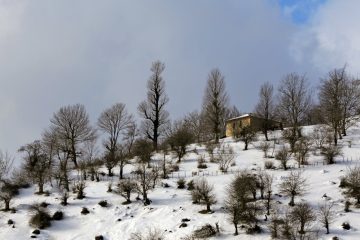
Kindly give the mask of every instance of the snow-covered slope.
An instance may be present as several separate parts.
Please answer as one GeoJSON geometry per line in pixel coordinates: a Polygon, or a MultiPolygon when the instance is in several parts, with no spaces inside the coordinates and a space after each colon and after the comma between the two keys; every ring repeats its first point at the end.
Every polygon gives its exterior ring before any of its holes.
{"type": "MultiPolygon", "coordinates": [[[[197,160],[200,154],[206,154],[205,147],[192,145],[180,165],[180,171],[173,173],[172,178],[159,181],[171,185],[167,189],[160,184],[152,191],[148,193],[152,202],[150,206],[144,206],[141,201],[135,201],[136,194],[133,194],[133,203],[128,205],[121,205],[124,199],[116,194],[107,192],[107,186],[109,181],[117,182],[117,175],[112,179],[105,177],[99,182],[87,181],[86,198],[82,200],[75,199],[75,195],[71,195],[68,207],[60,205],[59,195],[54,187],[47,186],[47,190],[51,192],[50,196],[34,195],[34,187],[20,190],[20,194],[12,201],[12,207],[16,208],[16,213],[0,212],[0,239],[29,239],[33,230],[28,223],[30,217],[29,206],[36,202],[49,202],[48,210],[52,213],[60,209],[66,214],[62,221],[53,221],[52,226],[44,230],[36,238],[41,239],[93,239],[98,235],[102,235],[106,239],[129,239],[131,233],[145,231],[149,228],[156,228],[163,231],[166,239],[180,239],[199,227],[208,223],[213,224],[218,223],[222,233],[212,239],[270,239],[270,233],[266,226],[268,222],[263,221],[264,215],[259,216],[260,224],[263,230],[262,234],[248,235],[241,231],[240,236],[233,236],[233,226],[228,220],[222,208],[226,185],[234,178],[232,173],[240,169],[248,169],[253,172],[259,169],[264,169],[264,162],[263,153],[254,147],[260,142],[253,143],[248,151],[243,151],[243,142],[235,142],[231,139],[224,139],[223,142],[229,144],[234,150],[236,154],[236,165],[231,167],[229,173],[224,175],[219,172],[217,164],[206,162],[208,168],[200,172],[197,168],[197,160]],[[198,176],[191,177],[193,171],[201,176],[205,175],[206,179],[214,185],[217,198],[217,202],[212,208],[215,212],[211,214],[203,214],[197,213],[205,206],[192,204],[190,193],[187,189],[177,189],[177,183],[178,177],[186,177],[187,181],[197,178],[198,176]],[[190,219],[186,228],[179,228],[182,218],[190,219]],[[110,205],[106,209],[97,204],[102,200],[107,200],[110,205]],[[87,215],[81,215],[81,207],[87,207],[91,212],[87,215]],[[14,226],[6,224],[10,218],[15,222],[14,226]],[[196,148],[198,154],[194,153],[193,148],[196,148]]],[[[335,203],[336,220],[330,226],[331,235],[325,235],[325,229],[318,225],[321,239],[330,239],[335,235],[342,239],[360,239],[360,210],[353,207],[351,212],[344,213],[344,198],[339,187],[339,180],[346,172],[347,168],[359,164],[360,150],[360,123],[349,129],[348,135],[339,143],[343,145],[342,156],[338,157],[336,165],[322,165],[322,156],[310,154],[309,159],[309,164],[303,168],[308,185],[308,191],[304,196],[297,198],[296,202],[307,200],[315,209],[325,199],[321,196],[325,194],[335,203]],[[348,231],[341,228],[342,222],[349,222],[352,228],[348,231]],[[351,139],[352,145],[350,149],[348,143],[351,139]]],[[[274,175],[274,193],[278,193],[278,185],[288,172],[281,169],[267,171],[274,175]]],[[[289,199],[285,197],[274,196],[274,205],[286,206],[289,199]]],[[[316,126],[303,127],[305,133],[311,132],[316,126]]],[[[132,166],[126,166],[127,174],[132,170],[132,166]]],[[[290,165],[297,166],[295,161],[291,161],[290,165]]],[[[155,161],[163,156],[154,156],[155,161]]],[[[273,159],[268,159],[278,165],[277,161],[273,159]]],[[[278,131],[273,135],[280,135],[278,131]]]]}

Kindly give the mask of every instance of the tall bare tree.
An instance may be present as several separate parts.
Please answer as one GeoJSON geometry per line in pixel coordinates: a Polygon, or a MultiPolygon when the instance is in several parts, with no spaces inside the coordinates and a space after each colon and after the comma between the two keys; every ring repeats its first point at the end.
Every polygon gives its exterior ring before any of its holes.
{"type": "Polygon", "coordinates": [[[226,116],[226,111],[228,104],[228,96],[226,92],[224,76],[222,74],[219,69],[213,69],[210,73],[208,77],[207,86],[205,90],[205,93],[203,101],[203,111],[209,124],[214,137],[217,144],[223,132],[223,127],[225,126],[226,116]]]}
{"type": "Polygon", "coordinates": [[[262,130],[265,136],[266,141],[269,141],[268,136],[268,131],[270,128],[270,121],[274,116],[274,106],[275,108],[274,101],[273,90],[273,86],[271,83],[267,82],[261,86],[259,94],[259,101],[256,106],[255,109],[256,114],[264,119],[263,125],[262,126],[262,130]]]}
{"type": "Polygon", "coordinates": [[[92,140],[96,137],[95,130],[91,127],[88,114],[86,112],[84,105],[76,104],[62,107],[55,113],[50,121],[52,125],[51,126],[55,132],[58,140],[66,144],[61,145],[70,147],[67,150],[76,168],[77,166],[77,158],[80,153],[79,150],[79,144],[92,140]]]}
{"type": "Polygon", "coordinates": [[[169,99],[165,91],[165,83],[163,79],[162,74],[165,68],[164,62],[156,61],[152,63],[151,72],[153,73],[147,83],[147,99],[139,104],[138,109],[139,114],[144,118],[142,125],[142,129],[147,138],[148,138],[153,142],[153,146],[155,150],[157,150],[159,138],[163,133],[164,127],[168,121],[168,117],[169,115],[165,108],[166,104],[168,103],[169,99]]]}
{"type": "Polygon", "coordinates": [[[133,124],[133,119],[132,115],[128,113],[125,107],[125,104],[121,103],[116,103],[111,107],[102,112],[98,120],[98,126],[100,130],[107,134],[107,138],[103,143],[106,149],[105,160],[108,171],[109,176],[113,176],[112,168],[116,166],[119,160],[119,156],[117,156],[117,152],[120,138],[122,133],[133,124]]]}
{"type": "MultiPolygon", "coordinates": [[[[292,73],[285,76],[280,85],[278,91],[278,111],[281,116],[287,123],[291,127],[293,138],[301,137],[300,127],[305,119],[310,108],[312,103],[311,92],[308,87],[308,83],[304,75],[300,75],[296,73],[292,73]]],[[[293,146],[291,148],[293,151],[293,146]]]]}
{"type": "Polygon", "coordinates": [[[343,112],[343,98],[345,91],[347,78],[345,68],[335,69],[329,72],[327,77],[323,79],[320,88],[319,96],[321,108],[327,124],[332,127],[333,131],[333,136],[334,144],[337,145],[338,139],[338,135],[341,139],[341,128],[343,112]]]}

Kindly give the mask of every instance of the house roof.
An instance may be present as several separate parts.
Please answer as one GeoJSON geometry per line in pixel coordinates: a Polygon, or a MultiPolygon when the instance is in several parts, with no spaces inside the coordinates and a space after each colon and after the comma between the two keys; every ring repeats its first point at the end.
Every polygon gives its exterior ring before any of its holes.
{"type": "MultiPolygon", "coordinates": [[[[236,120],[241,119],[248,117],[253,117],[261,119],[265,119],[261,117],[253,114],[254,113],[248,113],[237,117],[231,118],[225,121],[227,122],[236,120]]],[[[274,122],[276,122],[280,123],[281,122],[272,119],[268,119],[274,122]]]]}

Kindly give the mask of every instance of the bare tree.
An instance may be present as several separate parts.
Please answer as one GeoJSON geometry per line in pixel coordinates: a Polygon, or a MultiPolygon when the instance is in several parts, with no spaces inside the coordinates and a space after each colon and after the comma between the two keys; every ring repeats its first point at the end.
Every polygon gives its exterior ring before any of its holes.
{"type": "Polygon", "coordinates": [[[217,152],[217,156],[216,160],[219,165],[219,169],[224,172],[227,172],[230,165],[234,162],[235,156],[234,152],[231,146],[224,144],[222,145],[221,145],[219,150],[217,152]]]}
{"type": "Polygon", "coordinates": [[[345,195],[355,198],[357,202],[357,204],[360,204],[360,166],[356,166],[352,168],[350,168],[348,169],[344,179],[345,179],[346,185],[345,183],[346,192],[345,190],[345,195]]]}
{"type": "Polygon", "coordinates": [[[279,160],[284,170],[287,170],[288,168],[287,163],[290,159],[290,156],[289,149],[284,145],[277,151],[275,155],[275,159],[279,160]]]}
{"type": "Polygon", "coordinates": [[[259,96],[259,101],[256,106],[255,109],[256,114],[263,118],[264,120],[262,127],[262,130],[265,136],[266,141],[269,141],[268,134],[268,130],[270,130],[271,125],[270,121],[274,116],[274,107],[275,109],[273,91],[273,86],[271,83],[267,82],[263,84],[262,84],[260,89],[259,96]]]}
{"type": "Polygon", "coordinates": [[[129,126],[124,134],[122,141],[122,144],[118,145],[116,154],[118,157],[118,163],[120,171],[119,172],[119,179],[123,179],[123,172],[125,165],[129,163],[129,158],[130,160],[133,156],[133,149],[136,138],[138,135],[138,131],[137,126],[135,122],[132,122],[129,126]]]}
{"type": "Polygon", "coordinates": [[[240,129],[239,138],[240,140],[244,142],[244,150],[248,150],[248,145],[254,141],[256,140],[256,133],[254,129],[250,126],[245,126],[240,129]]]}
{"type": "Polygon", "coordinates": [[[96,137],[95,130],[91,127],[88,114],[87,114],[84,105],[79,104],[62,107],[55,113],[50,121],[52,125],[51,127],[54,131],[57,137],[58,141],[64,142],[63,146],[67,145],[68,149],[67,150],[76,168],[77,166],[77,158],[80,153],[79,150],[79,144],[92,140],[96,137]]]}
{"type": "Polygon", "coordinates": [[[312,144],[309,138],[302,136],[304,137],[299,138],[299,140],[295,143],[295,147],[294,149],[296,160],[298,162],[298,166],[300,169],[300,165],[304,165],[307,164],[307,158],[312,144]]]}
{"type": "Polygon", "coordinates": [[[295,138],[301,137],[301,133],[299,130],[299,128],[305,119],[308,112],[310,108],[312,103],[310,90],[309,90],[307,81],[304,75],[300,75],[296,73],[293,73],[286,75],[284,79],[282,80],[278,90],[278,104],[277,108],[282,118],[288,123],[291,128],[292,134],[295,138]]]}
{"type": "Polygon", "coordinates": [[[105,164],[108,169],[109,176],[113,176],[112,169],[118,164],[119,158],[117,155],[117,150],[122,132],[123,132],[133,123],[133,119],[132,115],[128,113],[125,107],[125,104],[121,103],[117,103],[102,112],[98,120],[98,126],[100,130],[107,134],[107,139],[103,142],[106,149],[105,160],[105,164]]]}
{"type": "Polygon", "coordinates": [[[165,89],[165,83],[161,75],[165,68],[164,62],[156,61],[152,63],[151,70],[152,74],[147,84],[147,100],[140,103],[138,107],[138,111],[144,119],[142,125],[142,129],[146,137],[152,141],[154,149],[157,150],[159,138],[163,133],[163,127],[167,124],[169,113],[164,109],[169,100],[166,94],[165,89]]]}
{"type": "Polygon", "coordinates": [[[12,184],[13,183],[8,180],[1,180],[0,183],[0,201],[3,201],[5,206],[4,207],[4,211],[9,211],[10,209],[10,204],[13,198],[17,195],[18,191],[17,187],[12,184]]]}
{"type": "Polygon", "coordinates": [[[301,240],[305,239],[305,235],[311,225],[311,223],[315,221],[316,219],[316,215],[314,211],[308,203],[304,202],[303,202],[294,207],[290,214],[290,217],[293,223],[297,225],[298,233],[300,234],[300,238],[301,240]]]}
{"type": "Polygon", "coordinates": [[[0,149],[0,180],[2,180],[8,176],[9,172],[11,172],[12,167],[13,163],[13,158],[7,153],[3,153],[0,149]]]}
{"type": "Polygon", "coordinates": [[[317,149],[321,149],[326,143],[331,143],[333,140],[331,133],[331,130],[326,125],[322,125],[318,127],[313,129],[312,133],[311,131],[309,138],[310,137],[313,143],[314,147],[314,154],[315,154],[317,149]]]}
{"type": "Polygon", "coordinates": [[[256,221],[256,217],[253,213],[253,209],[255,206],[251,204],[252,200],[253,190],[251,186],[256,185],[255,180],[249,173],[245,171],[240,171],[234,178],[226,188],[226,195],[224,203],[225,207],[225,211],[229,216],[229,221],[234,224],[235,231],[234,235],[238,235],[238,225],[241,221],[243,223],[250,224],[256,221]]]}
{"type": "Polygon", "coordinates": [[[131,203],[131,193],[135,191],[136,187],[136,182],[133,181],[129,179],[124,179],[126,180],[120,180],[117,187],[116,193],[125,198],[126,202],[124,203],[127,204],[131,203]]]}
{"type": "Polygon", "coordinates": [[[99,152],[96,139],[94,139],[94,140],[86,142],[83,146],[81,150],[82,152],[82,154],[79,161],[79,166],[78,170],[80,171],[83,180],[87,180],[87,177],[91,170],[91,166],[96,160],[99,156],[99,152]]]}
{"type": "Polygon", "coordinates": [[[266,205],[267,215],[270,215],[271,204],[273,188],[273,176],[265,172],[264,173],[263,177],[264,185],[264,190],[266,202],[266,205]]]}
{"type": "Polygon", "coordinates": [[[334,203],[330,202],[332,203],[325,202],[325,203],[319,206],[318,215],[319,220],[322,225],[326,228],[326,234],[328,234],[330,233],[329,228],[330,228],[330,224],[334,221],[335,215],[334,211],[333,210],[334,203]]]}
{"type": "Polygon", "coordinates": [[[305,193],[307,184],[306,183],[306,179],[302,177],[302,172],[300,171],[291,171],[288,175],[280,184],[280,192],[291,198],[290,202],[289,203],[290,206],[294,206],[295,204],[294,202],[295,196],[300,196],[304,194],[305,193]]]}
{"type": "Polygon", "coordinates": [[[206,206],[206,212],[211,212],[211,205],[215,204],[216,202],[216,196],[214,192],[214,187],[208,183],[208,182],[205,178],[201,178],[194,182],[194,188],[191,192],[191,195],[194,202],[198,201],[200,202],[204,202],[206,206]]]}
{"type": "Polygon", "coordinates": [[[344,67],[340,69],[335,69],[329,72],[327,77],[323,79],[320,88],[319,96],[321,108],[327,124],[332,127],[333,131],[333,136],[334,144],[337,145],[338,141],[338,135],[340,138],[342,137],[340,133],[341,131],[342,120],[344,111],[343,104],[344,95],[346,87],[347,77],[346,72],[344,67]]]}
{"type": "Polygon", "coordinates": [[[153,187],[153,179],[154,175],[152,174],[152,170],[149,168],[153,149],[153,146],[151,142],[150,142],[146,139],[138,139],[134,144],[133,153],[137,158],[137,170],[135,171],[137,175],[137,187],[136,185],[137,190],[141,195],[142,193],[144,205],[149,205],[151,202],[149,198],[148,197],[148,191],[152,189],[153,187]]]}
{"type": "Polygon", "coordinates": [[[205,115],[216,143],[218,143],[220,137],[223,132],[223,127],[225,124],[226,111],[228,103],[228,96],[226,92],[224,76],[221,73],[219,69],[213,69],[209,74],[203,102],[203,111],[205,115]]]}
{"type": "Polygon", "coordinates": [[[185,116],[184,121],[185,126],[192,132],[195,138],[194,140],[198,143],[209,141],[211,139],[208,123],[207,125],[206,118],[204,112],[193,111],[185,116]]]}
{"type": "Polygon", "coordinates": [[[44,187],[45,183],[49,180],[49,176],[51,173],[51,166],[48,158],[42,144],[40,140],[36,140],[29,144],[22,146],[19,150],[19,152],[24,152],[26,153],[22,167],[25,171],[31,180],[32,179],[38,186],[38,193],[43,195],[44,191],[44,187]]]}
{"type": "Polygon", "coordinates": [[[194,136],[192,132],[186,126],[183,122],[175,122],[171,131],[170,135],[167,140],[168,144],[170,145],[172,150],[175,151],[176,154],[178,158],[178,162],[180,162],[182,158],[186,153],[186,147],[193,142],[194,138],[194,136]]]}

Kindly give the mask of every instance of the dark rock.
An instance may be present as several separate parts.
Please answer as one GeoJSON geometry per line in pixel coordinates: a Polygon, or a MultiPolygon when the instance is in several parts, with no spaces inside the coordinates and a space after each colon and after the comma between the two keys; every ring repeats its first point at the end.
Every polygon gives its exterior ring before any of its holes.
{"type": "Polygon", "coordinates": [[[120,218],[116,220],[118,221],[118,222],[123,220],[120,218]]]}
{"type": "Polygon", "coordinates": [[[184,222],[180,224],[179,228],[183,228],[189,226],[184,222]]]}
{"type": "Polygon", "coordinates": [[[37,238],[37,236],[33,235],[32,234],[31,238],[37,238]]]}
{"type": "Polygon", "coordinates": [[[35,229],[32,233],[32,234],[39,235],[40,234],[40,230],[39,229],[35,229]]]}
{"type": "Polygon", "coordinates": [[[10,219],[9,219],[7,223],[9,224],[7,225],[11,225],[14,224],[14,221],[10,219]]]}
{"type": "Polygon", "coordinates": [[[191,220],[187,218],[184,218],[180,221],[185,222],[189,222],[191,220]]]}
{"type": "Polygon", "coordinates": [[[101,235],[99,235],[95,237],[95,240],[104,240],[104,237],[101,235]]]}

